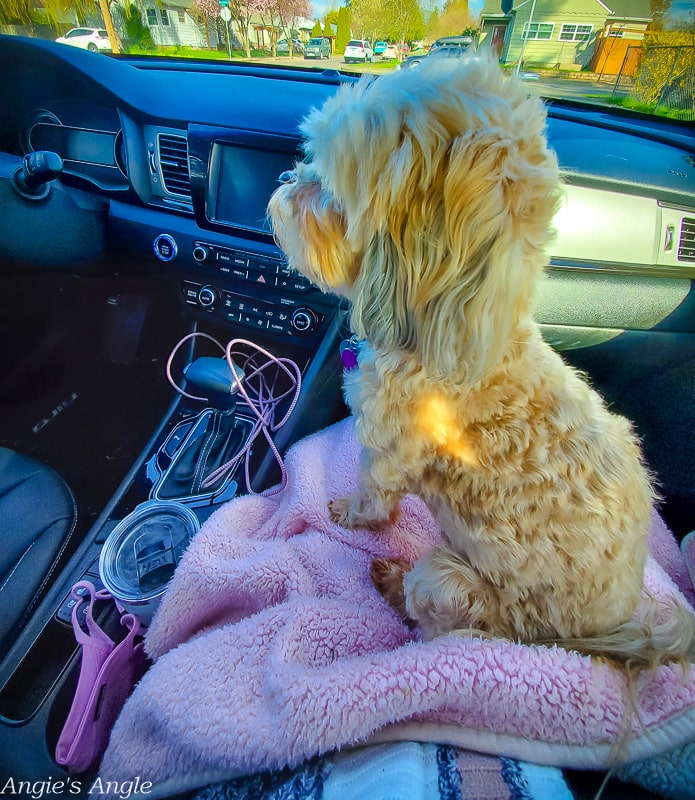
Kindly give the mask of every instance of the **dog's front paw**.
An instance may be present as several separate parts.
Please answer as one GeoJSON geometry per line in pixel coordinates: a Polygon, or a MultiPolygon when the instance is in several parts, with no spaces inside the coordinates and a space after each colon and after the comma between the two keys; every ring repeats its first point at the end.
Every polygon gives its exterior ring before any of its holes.
{"type": "Polygon", "coordinates": [[[373,531],[383,530],[393,519],[377,514],[373,508],[368,507],[361,495],[351,495],[330,501],[328,507],[332,521],[342,527],[352,530],[359,530],[363,529],[373,531]]]}
{"type": "Polygon", "coordinates": [[[411,570],[412,566],[402,558],[373,558],[370,567],[370,577],[374,585],[391,606],[395,608],[407,624],[412,626],[416,623],[408,615],[406,608],[404,585],[403,579],[405,574],[411,570]]]}

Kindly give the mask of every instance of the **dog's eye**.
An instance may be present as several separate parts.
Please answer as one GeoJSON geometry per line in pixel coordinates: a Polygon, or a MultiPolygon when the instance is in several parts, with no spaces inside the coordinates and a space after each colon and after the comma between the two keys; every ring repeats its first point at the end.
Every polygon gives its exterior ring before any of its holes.
{"type": "Polygon", "coordinates": [[[297,178],[296,172],[293,170],[286,170],[279,175],[278,182],[284,184],[292,183],[296,182],[297,178]]]}

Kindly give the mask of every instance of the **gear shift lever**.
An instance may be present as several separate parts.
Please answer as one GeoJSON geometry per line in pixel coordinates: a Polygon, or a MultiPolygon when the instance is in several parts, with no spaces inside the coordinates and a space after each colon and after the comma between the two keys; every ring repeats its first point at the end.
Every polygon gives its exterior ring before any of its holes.
{"type": "Polygon", "coordinates": [[[235,364],[231,367],[225,358],[199,357],[185,368],[186,396],[207,404],[198,414],[180,423],[151,462],[152,469],[160,472],[159,465],[165,460],[171,459],[156,480],[150,496],[162,500],[177,500],[194,505],[221,501],[236,492],[236,484],[223,476],[210,487],[203,487],[204,480],[219,467],[231,460],[244,447],[252,426],[248,419],[236,415],[239,386],[244,379],[244,371],[235,364]]]}
{"type": "Polygon", "coordinates": [[[244,378],[244,371],[233,363],[234,374],[226,358],[200,357],[188,365],[184,370],[187,388],[204,396],[198,399],[204,399],[214,408],[220,411],[233,411],[236,406],[239,384],[244,378]]]}

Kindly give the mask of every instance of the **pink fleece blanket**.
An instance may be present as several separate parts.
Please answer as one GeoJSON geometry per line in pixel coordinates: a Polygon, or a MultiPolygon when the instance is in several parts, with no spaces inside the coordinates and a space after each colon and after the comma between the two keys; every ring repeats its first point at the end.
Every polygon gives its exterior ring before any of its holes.
{"type": "MultiPolygon", "coordinates": [[[[422,501],[412,496],[403,500],[401,518],[384,533],[350,532],[335,526],[328,517],[326,501],[353,489],[357,482],[358,450],[351,418],[297,444],[288,454],[289,488],[273,498],[245,496],[227,503],[206,522],[185,555],[149,631],[145,644],[155,663],[137,687],[116,724],[102,767],[103,778],[126,780],[140,774],[159,785],[199,785],[211,779],[297,764],[311,756],[358,743],[407,739],[439,742],[549,765],[602,768],[614,757],[614,742],[629,727],[631,733],[619,759],[631,761],[661,753],[695,738],[695,669],[686,680],[678,666],[666,667],[638,680],[634,695],[641,722],[631,712],[624,678],[612,669],[564,649],[516,645],[508,642],[449,637],[426,643],[417,640],[371,585],[367,570],[372,556],[399,555],[413,560],[440,539],[440,532],[422,501]]],[[[676,542],[655,514],[645,585],[657,596],[693,594],[676,542]],[[675,574],[682,592],[663,568],[675,574]]]]}

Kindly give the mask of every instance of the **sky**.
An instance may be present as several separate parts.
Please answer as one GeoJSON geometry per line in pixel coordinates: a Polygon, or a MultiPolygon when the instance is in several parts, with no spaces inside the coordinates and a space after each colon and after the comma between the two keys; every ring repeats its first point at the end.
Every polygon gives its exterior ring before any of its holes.
{"type": "Polygon", "coordinates": [[[687,17],[689,13],[693,11],[694,5],[694,0],[672,0],[670,12],[672,17],[676,18],[681,17],[687,17]]]}

